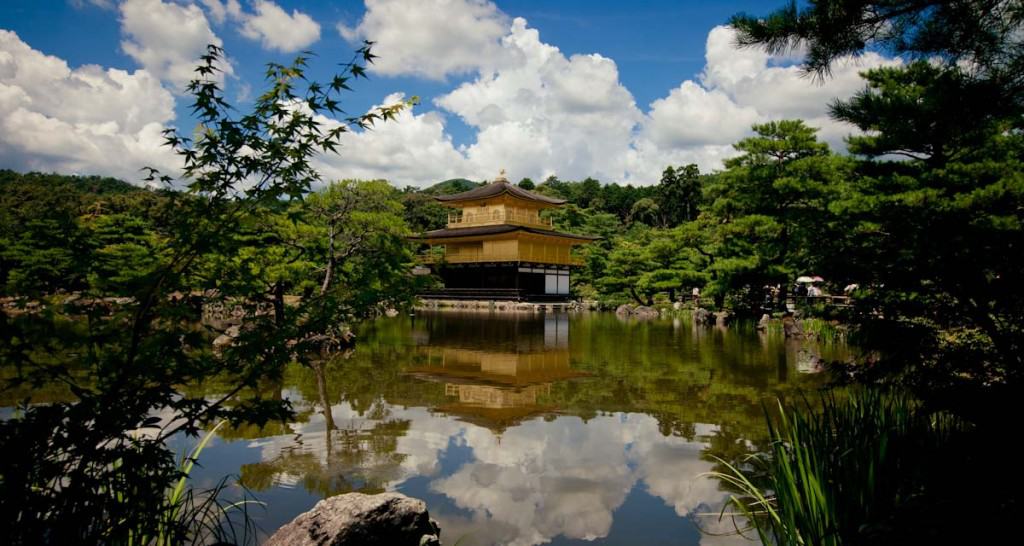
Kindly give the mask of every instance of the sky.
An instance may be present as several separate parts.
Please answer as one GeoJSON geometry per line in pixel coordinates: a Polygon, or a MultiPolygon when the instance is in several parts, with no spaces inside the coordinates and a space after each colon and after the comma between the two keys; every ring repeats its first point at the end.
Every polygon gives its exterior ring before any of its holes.
{"type": "Polygon", "coordinates": [[[0,168],[116,177],[141,184],[143,166],[174,174],[181,162],[162,144],[161,130],[172,126],[188,134],[196,123],[189,116],[190,99],[184,92],[198,57],[211,42],[226,49],[223,84],[228,100],[242,113],[263,89],[266,62],[287,62],[306,49],[317,54],[309,69],[310,78],[326,81],[365,39],[376,42],[370,75],[342,97],[344,110],[352,114],[415,96],[421,101],[395,121],[346,135],[339,153],[317,157],[316,164],[324,179],[385,178],[397,186],[425,186],[449,178],[492,179],[504,168],[510,178],[579,180],[589,176],[605,182],[656,185],[665,166],[695,163],[705,172],[721,168],[723,160],[737,153],[731,144],[751,134],[752,124],[797,117],[820,129],[819,136],[840,152],[853,128],[827,118],[828,103],[850,96],[863,86],[859,71],[900,62],[875,52],[839,62],[827,82],[809,80],[799,69],[800,51],[774,58],[757,49],[738,49],[727,18],[736,13],[767,14],[784,0],[738,1],[460,0],[4,0],[0,15],[0,168]]]}

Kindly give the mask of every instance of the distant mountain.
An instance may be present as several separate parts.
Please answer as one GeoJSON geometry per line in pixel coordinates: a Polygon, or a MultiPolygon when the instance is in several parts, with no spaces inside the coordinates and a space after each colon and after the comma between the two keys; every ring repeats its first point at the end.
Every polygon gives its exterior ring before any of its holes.
{"type": "Polygon", "coordinates": [[[422,193],[433,195],[445,195],[463,192],[484,185],[482,182],[478,183],[464,178],[456,178],[443,181],[423,189],[422,193]]]}
{"type": "Polygon", "coordinates": [[[9,192],[24,188],[39,188],[43,191],[52,193],[71,192],[78,194],[107,195],[125,194],[144,191],[145,189],[114,178],[95,176],[79,176],[32,172],[24,174],[5,169],[0,169],[0,187],[9,192]]]}

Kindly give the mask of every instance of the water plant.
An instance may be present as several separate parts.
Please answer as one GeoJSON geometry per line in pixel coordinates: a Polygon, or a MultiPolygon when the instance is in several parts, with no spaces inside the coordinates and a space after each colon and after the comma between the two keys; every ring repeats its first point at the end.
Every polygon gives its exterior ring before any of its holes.
{"type": "MultiPolygon", "coordinates": [[[[169,546],[173,545],[223,543],[239,545],[254,543],[256,538],[255,525],[248,511],[249,506],[264,504],[248,497],[244,490],[240,500],[228,500],[224,498],[228,494],[231,483],[229,477],[222,478],[210,489],[198,491],[189,484],[193,470],[201,454],[218,431],[228,421],[220,421],[204,435],[196,445],[186,454],[182,454],[177,466],[180,476],[173,486],[168,488],[153,516],[157,524],[127,521],[119,523],[128,527],[126,545],[131,546],[169,546]]],[[[129,502],[129,496],[112,488],[111,492],[120,502],[129,502]]]]}
{"type": "Polygon", "coordinates": [[[915,518],[907,515],[921,512],[938,481],[938,463],[923,458],[922,454],[935,454],[951,444],[954,436],[966,428],[960,420],[948,415],[929,412],[907,395],[865,388],[844,392],[831,391],[821,396],[818,408],[805,399],[802,405],[792,406],[779,401],[777,417],[767,416],[771,444],[767,453],[752,456],[738,465],[718,458],[726,470],[709,474],[740,494],[731,496],[721,514],[746,519],[763,544],[835,546],[846,544],[885,543],[902,534],[915,518]]]}

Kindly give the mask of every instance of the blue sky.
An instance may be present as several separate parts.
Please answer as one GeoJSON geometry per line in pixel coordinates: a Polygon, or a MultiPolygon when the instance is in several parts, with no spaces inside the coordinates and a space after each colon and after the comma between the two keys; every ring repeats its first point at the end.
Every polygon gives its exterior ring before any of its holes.
{"type": "Polygon", "coordinates": [[[724,24],[734,12],[767,13],[781,2],[560,1],[402,0],[333,1],[245,0],[7,0],[0,21],[0,87],[0,129],[0,167],[110,174],[129,178],[140,161],[173,170],[173,158],[155,147],[152,136],[156,125],[189,128],[188,99],[180,93],[195,55],[209,40],[221,43],[231,57],[230,73],[224,83],[227,93],[242,109],[261,88],[264,62],[285,62],[304,48],[318,53],[311,75],[326,80],[335,63],[346,60],[360,39],[376,39],[381,60],[344,103],[351,113],[416,94],[422,103],[394,126],[351,137],[340,157],[322,158],[326,177],[384,177],[400,185],[421,185],[452,176],[486,178],[507,167],[513,177],[558,175],[566,180],[592,176],[608,181],[650,184],[666,165],[695,162],[705,170],[716,169],[753,122],[798,116],[820,125],[822,138],[839,148],[849,129],[826,119],[827,101],[849,95],[860,86],[858,70],[892,61],[874,53],[837,71],[834,79],[822,86],[801,78],[792,58],[771,58],[758,51],[736,49],[724,24]]]}

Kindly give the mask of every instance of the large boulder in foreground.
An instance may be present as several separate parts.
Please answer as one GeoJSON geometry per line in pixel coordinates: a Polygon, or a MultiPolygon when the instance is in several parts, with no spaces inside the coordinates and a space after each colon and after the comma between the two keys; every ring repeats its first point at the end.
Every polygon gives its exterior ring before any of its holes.
{"type": "Polygon", "coordinates": [[[398,493],[385,493],[374,495],[350,493],[327,498],[317,503],[312,510],[300,515],[277,531],[265,542],[263,546],[414,546],[439,545],[439,528],[430,519],[424,502],[398,493]]]}

